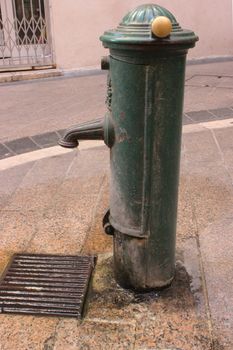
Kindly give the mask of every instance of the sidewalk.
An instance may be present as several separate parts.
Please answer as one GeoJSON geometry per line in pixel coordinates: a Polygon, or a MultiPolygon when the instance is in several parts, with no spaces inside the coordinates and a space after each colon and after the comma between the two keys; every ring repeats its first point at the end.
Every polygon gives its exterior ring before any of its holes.
{"type": "MultiPolygon", "coordinates": [[[[224,67],[188,66],[187,78],[186,101],[183,135],[177,235],[177,271],[175,280],[171,287],[159,293],[135,294],[121,289],[114,281],[112,267],[112,239],[102,231],[102,217],[108,205],[109,151],[102,143],[94,142],[88,150],[83,142],[82,151],[68,151],[62,154],[54,147],[43,149],[43,157],[36,152],[28,153],[26,158],[19,158],[18,167],[12,160],[20,156],[14,156],[0,160],[0,184],[1,235],[0,256],[0,274],[14,252],[66,254],[98,254],[99,258],[94,277],[92,294],[89,298],[89,308],[86,318],[82,322],[72,319],[0,315],[0,350],[71,350],[82,349],[189,350],[233,350],[233,286],[232,282],[233,268],[232,256],[233,246],[233,186],[233,128],[231,111],[233,86],[220,88],[214,77],[213,87],[200,87],[211,79],[205,75],[215,69],[217,74],[230,75],[231,62],[224,67]],[[205,78],[195,76],[201,70],[205,78]],[[206,112],[190,113],[201,110],[206,112]]],[[[2,110],[9,117],[12,110],[12,117],[5,129],[3,119],[0,130],[1,140],[12,140],[25,136],[32,136],[47,131],[58,130],[77,122],[104,114],[105,75],[92,77],[61,79],[10,85],[0,88],[5,94],[2,110]],[[75,101],[72,91],[76,91],[75,95],[83,96],[83,104],[75,101]],[[18,101],[21,124],[17,122],[15,108],[18,101]],[[44,109],[37,110],[39,103],[44,105],[44,109]],[[66,112],[67,117],[62,119],[62,112],[66,112]],[[93,91],[89,87],[96,81],[93,91]],[[43,94],[44,102],[38,100],[43,94]],[[15,94],[16,102],[10,98],[15,94]],[[79,110],[80,119],[75,116],[79,110]],[[25,115],[20,108],[23,104],[25,115]],[[60,99],[64,90],[64,100],[60,99]]]]}

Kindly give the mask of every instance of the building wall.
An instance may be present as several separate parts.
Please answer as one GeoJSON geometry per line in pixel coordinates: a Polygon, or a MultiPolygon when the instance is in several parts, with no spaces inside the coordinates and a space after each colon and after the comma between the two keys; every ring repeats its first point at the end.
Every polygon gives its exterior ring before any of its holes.
{"type": "MultiPolygon", "coordinates": [[[[105,30],[116,27],[123,16],[130,10],[137,6],[147,2],[142,0],[70,0],[66,1],[58,0],[50,0],[50,6],[52,33],[54,48],[57,66],[60,68],[69,69],[99,65],[100,59],[107,52],[102,47],[99,37],[105,30]]],[[[200,39],[195,49],[190,50],[189,58],[197,58],[201,57],[233,55],[232,7],[232,0],[223,0],[219,1],[207,0],[158,0],[156,2],[165,7],[173,13],[182,27],[194,30],[198,35],[200,39]]]]}

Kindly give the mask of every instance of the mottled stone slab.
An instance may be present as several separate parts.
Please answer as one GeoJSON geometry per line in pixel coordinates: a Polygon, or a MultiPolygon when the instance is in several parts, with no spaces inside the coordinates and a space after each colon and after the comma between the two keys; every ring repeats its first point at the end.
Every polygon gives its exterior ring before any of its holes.
{"type": "Polygon", "coordinates": [[[203,230],[210,224],[219,219],[224,215],[231,215],[233,204],[233,197],[232,180],[224,164],[221,152],[217,145],[211,132],[207,131],[183,136],[183,140],[185,145],[185,161],[182,165],[182,170],[189,182],[190,203],[191,203],[193,210],[193,217],[195,218],[197,231],[199,230],[203,230]]]}
{"type": "Polygon", "coordinates": [[[55,331],[56,327],[58,323],[58,319],[54,318],[47,318],[28,316],[27,317],[23,316],[1,315],[0,318],[0,340],[0,348],[4,350],[9,350],[18,349],[22,350],[35,349],[42,349],[47,350],[52,348],[47,346],[51,343],[52,337],[55,331]]]}
{"type": "Polygon", "coordinates": [[[5,211],[1,212],[0,220],[1,236],[0,254],[5,254],[9,255],[24,250],[36,231],[36,227],[35,223],[41,219],[41,214],[37,212],[30,212],[30,211],[26,213],[22,211],[15,211],[5,211]]]}
{"type": "Polygon", "coordinates": [[[84,349],[107,350],[111,349],[116,350],[125,349],[134,350],[134,336],[135,326],[134,322],[128,322],[120,319],[118,322],[101,319],[86,319],[83,323],[79,323],[76,321],[70,321],[64,320],[59,323],[56,334],[56,339],[53,350],[71,350],[84,349]]]}
{"type": "MultiPolygon", "coordinates": [[[[71,151],[71,153],[66,154],[59,157],[52,157],[41,160],[35,162],[31,168],[27,173],[19,184],[13,196],[9,200],[7,206],[4,208],[7,210],[19,210],[23,211],[32,210],[43,210],[53,203],[54,197],[57,192],[59,187],[62,180],[65,176],[75,155],[71,151]]],[[[20,173],[20,171],[22,166],[18,167],[20,173]]]]}
{"type": "Polygon", "coordinates": [[[171,287],[162,291],[156,291],[148,293],[136,293],[132,291],[122,289],[115,281],[113,275],[113,263],[111,254],[106,254],[99,257],[96,272],[94,277],[92,298],[89,305],[88,319],[100,319],[110,323],[116,323],[122,321],[130,323],[135,322],[135,349],[167,349],[179,348],[183,350],[204,349],[210,350],[212,341],[208,326],[208,318],[206,314],[205,301],[203,288],[202,275],[200,268],[198,247],[195,239],[190,239],[186,241],[178,244],[177,257],[177,270],[175,279],[171,287]]]}
{"type": "Polygon", "coordinates": [[[30,241],[30,243],[27,247],[27,252],[33,253],[56,254],[76,254],[81,251],[89,226],[89,218],[81,217],[77,211],[77,215],[67,213],[67,211],[63,212],[51,209],[45,213],[40,216],[37,221],[34,222],[33,227],[35,232],[33,236],[30,241]]]}
{"type": "Polygon", "coordinates": [[[181,172],[179,190],[178,210],[177,223],[177,241],[183,241],[183,240],[188,238],[195,237],[196,233],[196,224],[193,215],[193,209],[192,204],[190,200],[190,195],[189,190],[190,186],[189,181],[189,177],[183,168],[183,160],[181,163],[181,172]]]}
{"type": "Polygon", "coordinates": [[[222,165],[222,159],[212,134],[210,130],[206,130],[206,131],[190,133],[191,134],[183,134],[183,137],[182,137],[184,145],[186,163],[192,164],[193,169],[197,168],[197,169],[201,166],[211,165],[214,166],[218,165],[222,165]]]}
{"type": "Polygon", "coordinates": [[[112,252],[113,248],[113,241],[112,237],[106,234],[103,229],[103,218],[109,206],[109,182],[107,178],[106,178],[101,189],[99,193],[96,209],[95,216],[89,231],[86,237],[82,250],[83,253],[87,254],[91,253],[92,254],[100,253],[100,254],[112,252]]]}
{"type": "Polygon", "coordinates": [[[233,181],[233,126],[232,124],[232,128],[223,129],[219,129],[214,131],[215,136],[220,148],[224,164],[232,179],[233,181]]]}
{"type": "Polygon", "coordinates": [[[10,200],[10,196],[15,192],[22,182],[26,175],[30,170],[34,164],[33,162],[29,162],[29,163],[22,165],[19,167],[14,167],[0,172],[0,184],[1,182],[0,191],[0,208],[4,208],[4,205],[10,200]]]}

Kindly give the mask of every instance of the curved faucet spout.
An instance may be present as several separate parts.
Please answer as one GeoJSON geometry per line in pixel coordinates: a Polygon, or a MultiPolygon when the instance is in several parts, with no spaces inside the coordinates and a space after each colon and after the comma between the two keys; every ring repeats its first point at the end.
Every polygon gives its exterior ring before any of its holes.
{"type": "Polygon", "coordinates": [[[59,141],[59,145],[66,148],[74,148],[78,147],[79,143],[78,140],[103,140],[104,138],[104,119],[97,119],[95,120],[83,123],[79,125],[74,126],[68,129],[65,134],[59,141]]]}

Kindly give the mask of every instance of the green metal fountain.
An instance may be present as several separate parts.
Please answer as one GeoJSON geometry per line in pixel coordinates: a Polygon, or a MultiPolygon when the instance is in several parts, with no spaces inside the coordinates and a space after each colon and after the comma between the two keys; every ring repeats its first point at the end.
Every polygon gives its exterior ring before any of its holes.
{"type": "Polygon", "coordinates": [[[127,14],[116,29],[107,31],[100,38],[105,48],[110,49],[110,55],[102,59],[102,69],[109,69],[107,93],[107,110],[105,118],[70,128],[59,144],[65,147],[78,147],[78,139],[103,139],[110,150],[111,179],[110,184],[110,208],[104,217],[103,224],[106,233],[113,235],[114,251],[114,266],[116,279],[122,287],[143,291],[166,287],[173,281],[175,270],[175,248],[181,136],[186,56],[189,48],[194,47],[198,38],[192,31],[182,29],[174,16],[161,6],[150,4],[140,6],[127,14]]]}

